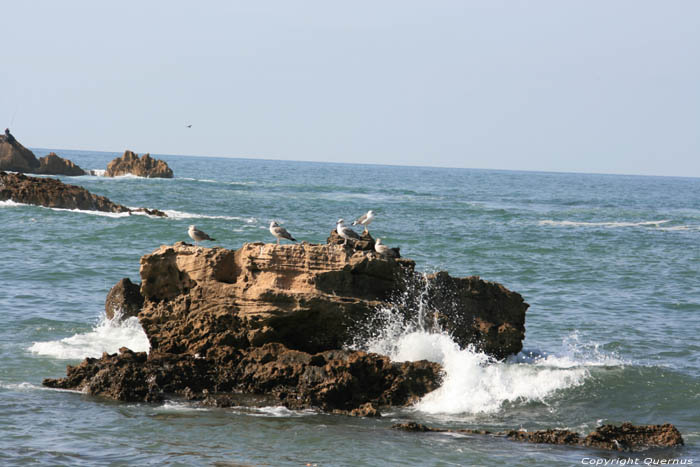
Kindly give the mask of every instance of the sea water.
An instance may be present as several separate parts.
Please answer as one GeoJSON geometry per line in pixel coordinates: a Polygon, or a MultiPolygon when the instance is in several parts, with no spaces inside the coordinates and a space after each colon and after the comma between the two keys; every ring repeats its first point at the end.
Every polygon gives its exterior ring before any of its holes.
{"type": "MultiPolygon", "coordinates": [[[[0,264],[0,463],[55,465],[578,465],[591,459],[622,460],[629,455],[581,448],[527,444],[476,435],[403,433],[390,427],[410,420],[436,427],[498,430],[564,428],[586,433],[602,423],[675,423],[687,443],[680,449],[646,451],[632,456],[641,463],[700,459],[700,179],[381,166],[158,155],[175,171],[175,179],[89,176],[59,178],[126,206],[164,209],[169,218],[53,209],[0,201],[0,230],[4,243],[0,264]],[[407,323],[389,307],[376,311],[382,324],[372,336],[346,345],[388,355],[398,361],[426,359],[441,363],[446,371],[442,386],[410,407],[392,409],[379,419],[354,418],[278,407],[214,409],[173,399],[161,404],[120,403],[79,393],[42,388],[42,378],[65,376],[65,367],[122,347],[148,352],[149,344],[137,320],[107,320],[103,303],[108,290],[124,276],[138,283],[139,258],[164,244],[188,240],[187,227],[192,223],[218,240],[212,244],[234,249],[249,241],[274,241],[266,228],[274,218],[300,240],[323,243],[339,217],[350,221],[370,209],[377,213],[370,232],[415,261],[422,272],[445,270],[455,276],[478,275],[521,293],[529,304],[523,352],[500,362],[471,349],[459,349],[446,333],[422,327],[419,318],[407,323]]],[[[85,168],[101,170],[118,154],[54,150],[85,168]]]]}

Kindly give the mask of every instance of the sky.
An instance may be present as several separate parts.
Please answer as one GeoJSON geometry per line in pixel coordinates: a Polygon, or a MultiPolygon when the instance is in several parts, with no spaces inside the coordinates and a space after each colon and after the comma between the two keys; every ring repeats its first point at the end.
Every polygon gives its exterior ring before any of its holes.
{"type": "Polygon", "coordinates": [[[0,126],[8,127],[25,146],[144,153],[521,170],[687,176],[700,177],[700,1],[599,0],[571,1],[265,1],[22,1],[0,0],[2,57],[0,61],[0,126]]]}

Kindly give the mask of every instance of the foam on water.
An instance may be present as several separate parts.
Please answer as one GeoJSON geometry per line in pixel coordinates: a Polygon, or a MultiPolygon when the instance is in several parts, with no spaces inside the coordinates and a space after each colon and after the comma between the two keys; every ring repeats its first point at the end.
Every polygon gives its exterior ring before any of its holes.
{"type": "Polygon", "coordinates": [[[103,352],[116,353],[120,347],[127,347],[135,352],[150,351],[150,343],[137,318],[133,317],[122,320],[120,316],[116,315],[111,321],[104,316],[90,332],[77,334],[60,340],[44,342],[36,342],[27,349],[36,354],[62,359],[83,359],[88,357],[99,358],[103,352]]]}
{"type": "Polygon", "coordinates": [[[434,312],[430,304],[426,302],[428,283],[424,282],[413,287],[406,296],[400,298],[401,307],[389,307],[377,310],[381,329],[364,342],[353,347],[389,356],[393,361],[410,361],[427,360],[441,364],[444,370],[444,377],[441,387],[423,397],[415,406],[417,410],[432,414],[492,413],[500,411],[506,402],[512,403],[538,401],[543,402],[558,391],[581,385],[590,375],[590,367],[624,365],[621,361],[602,352],[598,344],[583,344],[578,333],[573,333],[564,339],[563,350],[560,354],[550,354],[539,352],[525,352],[504,361],[499,361],[473,348],[461,349],[451,336],[424,318],[434,312]],[[399,310],[411,302],[415,312],[409,319],[399,310]]]}
{"type": "Polygon", "coordinates": [[[168,217],[174,219],[191,219],[195,218],[210,219],[216,219],[231,220],[242,221],[249,224],[257,223],[257,219],[253,217],[224,216],[222,215],[217,216],[215,215],[208,215],[184,212],[175,210],[164,210],[168,217]]]}
{"type": "Polygon", "coordinates": [[[647,221],[639,222],[590,222],[568,221],[542,220],[538,225],[560,226],[565,227],[604,227],[609,228],[632,227],[659,226],[660,224],[664,224],[670,222],[670,220],[647,221]]]}
{"type": "Polygon", "coordinates": [[[18,203],[14,201],[10,200],[6,200],[4,201],[0,201],[0,207],[15,207],[26,206],[26,204],[18,203]]]}

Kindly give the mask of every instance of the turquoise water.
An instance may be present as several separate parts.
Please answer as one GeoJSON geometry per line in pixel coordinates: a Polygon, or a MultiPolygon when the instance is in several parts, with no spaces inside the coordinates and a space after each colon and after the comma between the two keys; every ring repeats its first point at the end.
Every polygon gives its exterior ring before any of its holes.
{"type": "MultiPolygon", "coordinates": [[[[392,431],[391,424],[411,420],[446,428],[524,429],[565,428],[588,432],[601,422],[674,423],[684,435],[686,448],[642,453],[638,459],[700,459],[700,179],[398,167],[172,156],[160,156],[174,169],[176,179],[60,177],[121,204],[167,210],[169,219],[58,210],[7,203],[0,204],[0,229],[5,245],[0,261],[0,462],[13,464],[88,465],[180,464],[325,465],[580,465],[583,457],[615,459],[623,455],[586,449],[522,444],[499,439],[439,434],[422,435],[392,431]],[[351,220],[372,208],[377,214],[371,233],[415,260],[420,271],[448,270],[453,275],[480,275],[521,293],[529,304],[524,352],[507,362],[485,362],[482,355],[453,348],[449,336],[394,330],[362,347],[387,353],[397,360],[430,358],[446,366],[445,385],[412,408],[397,409],[377,421],[271,407],[263,409],[205,409],[174,400],[161,405],[117,403],[70,392],[42,389],[42,378],[64,376],[66,365],[127,345],[135,350],[148,350],[138,323],[115,324],[103,319],[105,293],[123,276],[138,281],[139,258],[161,245],[187,240],[187,225],[194,224],[218,240],[214,244],[234,249],[248,241],[273,241],[266,228],[272,218],[283,224],[297,239],[323,243],[339,217],[351,220]]],[[[103,169],[116,154],[57,150],[86,169],[103,169]]]]}

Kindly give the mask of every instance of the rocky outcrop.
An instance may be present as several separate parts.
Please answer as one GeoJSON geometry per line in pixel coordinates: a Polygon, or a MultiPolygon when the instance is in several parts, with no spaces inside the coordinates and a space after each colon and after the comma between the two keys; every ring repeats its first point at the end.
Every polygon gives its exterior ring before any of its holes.
{"type": "MultiPolygon", "coordinates": [[[[150,354],[136,354],[125,348],[118,354],[89,359],[75,367],[69,367],[67,378],[46,380],[46,386],[80,390],[121,400],[159,400],[168,392],[216,406],[240,404],[241,394],[254,394],[292,408],[314,407],[352,415],[378,416],[380,406],[408,404],[440,386],[441,366],[426,361],[397,363],[384,356],[344,348],[362,325],[370,324],[379,307],[397,306],[397,313],[411,314],[409,301],[396,301],[397,296],[413,295],[417,283],[421,286],[432,280],[414,272],[413,260],[393,259],[339,245],[282,245],[249,243],[236,250],[196,247],[180,242],[170,246],[163,246],[141,259],[140,297],[126,298],[128,289],[135,290],[124,281],[111,291],[107,307],[118,307],[130,302],[140,309],[138,317],[151,345],[150,354]]],[[[457,310],[432,319],[435,326],[455,318],[472,332],[462,331],[460,344],[471,345],[481,339],[498,338],[498,334],[482,333],[483,322],[498,330],[512,325],[501,320],[519,314],[516,325],[523,322],[527,306],[519,295],[474,278],[466,283],[441,276],[440,290],[454,286],[453,297],[469,296],[463,315],[457,310]],[[477,306],[483,298],[483,310],[477,306]]],[[[497,350],[500,355],[521,347],[497,350]]]]}
{"type": "Polygon", "coordinates": [[[33,152],[26,148],[13,138],[9,142],[6,136],[0,136],[0,170],[24,173],[30,173],[50,175],[60,175],[77,176],[86,174],[81,168],[69,160],[61,157],[52,152],[38,160],[33,152]]]}
{"type": "Polygon", "coordinates": [[[166,213],[156,210],[151,210],[143,208],[133,209],[114,203],[106,197],[93,194],[81,187],[67,184],[53,178],[43,178],[31,177],[16,173],[0,172],[0,201],[11,200],[20,203],[56,208],[69,209],[94,210],[106,212],[121,213],[143,212],[147,214],[162,217],[167,217],[166,213]]]}
{"type": "Polygon", "coordinates": [[[45,156],[39,159],[40,166],[35,173],[42,174],[55,175],[78,176],[86,175],[85,171],[71,161],[58,156],[52,152],[45,156]]]}
{"type": "Polygon", "coordinates": [[[539,430],[534,431],[514,430],[495,432],[468,429],[456,430],[433,428],[414,422],[395,424],[392,428],[404,431],[415,432],[444,432],[498,436],[504,437],[516,441],[546,444],[585,446],[601,449],[621,451],[636,451],[654,447],[673,447],[685,445],[683,439],[679,431],[672,424],[654,425],[634,425],[628,422],[620,426],[604,425],[599,427],[584,438],[578,433],[568,430],[557,429],[539,430]]]}
{"type": "Polygon", "coordinates": [[[144,299],[140,292],[140,286],[132,283],[130,279],[124,278],[117,283],[109,292],[105,300],[105,309],[106,317],[111,320],[116,316],[124,319],[137,316],[143,305],[144,299]]]}
{"type": "Polygon", "coordinates": [[[0,139],[0,170],[4,171],[23,172],[36,173],[40,166],[40,164],[33,152],[26,148],[17,141],[13,139],[10,143],[6,137],[2,136],[0,139]]]}
{"type": "Polygon", "coordinates": [[[114,177],[121,175],[132,174],[138,176],[149,178],[173,178],[173,171],[169,167],[166,162],[152,158],[148,153],[140,157],[130,150],[126,150],[123,156],[113,159],[108,165],[104,176],[114,177]]]}

